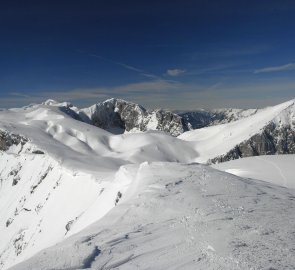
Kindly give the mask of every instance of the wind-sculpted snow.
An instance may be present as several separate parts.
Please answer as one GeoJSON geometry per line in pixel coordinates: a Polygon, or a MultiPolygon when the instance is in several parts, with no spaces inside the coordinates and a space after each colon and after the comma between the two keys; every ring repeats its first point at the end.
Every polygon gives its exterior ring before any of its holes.
{"type": "Polygon", "coordinates": [[[38,251],[56,243],[96,221],[118,204],[129,184],[132,179],[124,177],[124,166],[130,164],[136,164],[146,161],[191,162],[197,155],[196,151],[192,149],[190,143],[160,132],[149,132],[144,134],[134,133],[118,135],[114,135],[104,130],[75,119],[64,109],[69,104],[57,104],[52,102],[41,105],[36,105],[20,109],[7,110],[0,113],[0,125],[3,150],[0,154],[0,178],[1,182],[0,197],[0,269],[4,269],[31,256],[38,251]]]}
{"type": "MultiPolygon", "coordinates": [[[[86,122],[79,109],[68,103],[60,103],[50,100],[43,104],[0,111],[0,269],[3,270],[20,263],[15,269],[110,269],[118,267],[128,269],[213,269],[290,269],[294,266],[293,241],[294,233],[290,224],[294,223],[292,212],[294,197],[293,191],[260,182],[246,180],[193,163],[202,162],[224,155],[238,144],[258,133],[270,122],[279,127],[289,126],[293,130],[294,126],[293,101],[259,111],[253,115],[232,123],[185,133],[178,137],[160,131],[132,132],[116,135],[86,122]]],[[[149,129],[157,129],[151,121],[149,129]]],[[[128,109],[123,115],[128,116],[128,109]]]]}
{"type": "MultiPolygon", "coordinates": [[[[122,183],[116,185],[116,181],[110,182],[103,178],[97,179],[92,176],[83,172],[76,174],[60,166],[57,162],[47,155],[42,154],[24,153],[16,156],[15,154],[8,154],[4,152],[0,156],[0,176],[1,180],[0,197],[0,268],[5,268],[9,265],[28,257],[47,246],[53,245],[63,239],[74,230],[79,230],[98,219],[114,206],[115,199],[122,183]]],[[[121,187],[122,193],[125,188],[121,187]]]]}
{"type": "Polygon", "coordinates": [[[13,270],[82,269],[205,269],[247,270],[252,269],[295,269],[295,237],[293,227],[295,220],[294,212],[295,204],[295,192],[290,190],[273,185],[244,179],[211,169],[207,166],[194,164],[188,165],[172,163],[144,163],[140,165],[130,165],[126,167],[126,172],[132,180],[125,194],[119,204],[100,220],[81,232],[50,248],[44,250],[25,262],[10,269],[13,270]]]}
{"type": "Polygon", "coordinates": [[[31,107],[4,111],[0,113],[0,129],[19,134],[31,139],[32,143],[70,169],[77,170],[81,169],[84,171],[88,169],[94,174],[97,170],[97,165],[104,171],[116,169],[121,165],[127,164],[131,162],[152,161],[172,161],[189,162],[197,155],[197,151],[191,148],[191,143],[183,141],[162,132],[151,131],[144,134],[136,133],[131,133],[119,135],[114,135],[104,130],[72,118],[69,114],[65,113],[63,107],[48,105],[36,105],[31,107]],[[95,167],[95,171],[91,170],[95,167]]]}

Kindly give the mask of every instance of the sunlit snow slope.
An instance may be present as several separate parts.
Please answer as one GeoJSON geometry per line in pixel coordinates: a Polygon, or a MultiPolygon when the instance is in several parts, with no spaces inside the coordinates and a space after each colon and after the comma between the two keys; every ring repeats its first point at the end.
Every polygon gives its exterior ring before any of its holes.
{"type": "Polygon", "coordinates": [[[295,100],[292,100],[273,107],[269,107],[261,110],[255,114],[245,118],[229,123],[195,130],[186,132],[177,137],[183,140],[194,142],[194,147],[199,153],[198,162],[206,162],[220,156],[226,155],[228,153],[232,152],[232,155],[229,155],[229,159],[239,158],[241,156],[243,149],[245,154],[254,155],[260,155],[259,148],[268,152],[264,154],[272,154],[272,148],[274,152],[277,151],[275,143],[279,144],[281,139],[289,143],[292,148],[291,151],[295,151],[294,145],[295,143],[295,100]],[[271,132],[275,133],[275,142],[270,141],[268,137],[272,136],[271,132]],[[264,131],[267,127],[272,130],[267,133],[264,131]],[[289,133],[285,132],[286,128],[289,133]],[[287,135],[287,139],[283,137],[287,135]]]}
{"type": "Polygon", "coordinates": [[[271,155],[267,156],[263,156],[249,157],[241,159],[234,160],[227,162],[212,165],[212,167],[216,168],[229,173],[243,177],[258,179],[272,183],[289,188],[295,188],[295,155],[271,155]]]}
{"type": "MultiPolygon", "coordinates": [[[[153,132],[142,134],[132,134],[114,135],[104,130],[74,119],[67,111],[67,103],[58,104],[51,100],[42,105],[36,105],[20,109],[4,110],[0,112],[0,129],[7,138],[13,134],[21,135],[29,141],[24,144],[11,145],[8,150],[0,152],[0,177],[1,181],[0,194],[0,269],[5,269],[9,266],[31,256],[37,251],[56,243],[87,226],[97,220],[114,207],[130,184],[131,179],[124,177],[124,165],[149,161],[190,162],[198,155],[196,151],[190,147],[189,143],[160,132],[153,132]]],[[[1,143],[5,146],[5,140],[1,138],[1,143]]]]}
{"type": "Polygon", "coordinates": [[[34,105],[23,108],[0,111],[0,269],[4,270],[18,264],[15,269],[115,269],[196,269],[292,269],[294,265],[294,211],[294,191],[256,181],[242,179],[226,173],[217,171],[207,166],[194,164],[198,161],[204,162],[224,154],[237,144],[258,132],[270,121],[282,126],[287,122],[293,127],[293,101],[260,111],[254,115],[232,123],[185,133],[177,138],[163,132],[154,131],[116,135],[82,121],[77,116],[78,109],[66,103],[58,103],[51,100],[39,105],[34,105]]]}
{"type": "Polygon", "coordinates": [[[133,181],[129,188],[124,199],[103,218],[86,229],[57,245],[42,251],[29,260],[11,269],[14,270],[79,269],[197,269],[203,270],[214,269],[234,270],[265,269],[294,269],[295,263],[295,240],[294,229],[295,191],[270,184],[243,179],[226,173],[217,171],[207,166],[194,164],[190,165],[184,165],[173,163],[144,163],[139,166],[133,165],[126,166],[126,172],[133,181]]]}

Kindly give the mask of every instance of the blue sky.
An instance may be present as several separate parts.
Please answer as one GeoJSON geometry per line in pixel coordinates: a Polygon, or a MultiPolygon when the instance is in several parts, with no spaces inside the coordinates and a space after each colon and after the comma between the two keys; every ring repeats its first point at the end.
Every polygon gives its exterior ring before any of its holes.
{"type": "Polygon", "coordinates": [[[86,0],[16,1],[12,0],[1,3],[0,14],[0,107],[11,107],[27,105],[32,102],[41,102],[49,98],[69,101],[79,106],[86,106],[110,97],[117,97],[137,102],[149,107],[162,107],[174,109],[185,109],[221,107],[261,107],[278,103],[295,98],[295,1],[251,0],[246,1],[174,0],[123,0],[86,0]]]}

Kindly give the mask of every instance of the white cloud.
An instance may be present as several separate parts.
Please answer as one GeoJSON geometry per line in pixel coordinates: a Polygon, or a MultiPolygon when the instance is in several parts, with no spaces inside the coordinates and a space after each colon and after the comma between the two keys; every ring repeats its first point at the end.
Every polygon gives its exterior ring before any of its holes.
{"type": "Polygon", "coordinates": [[[175,77],[180,75],[186,72],[185,71],[184,69],[168,69],[166,72],[167,75],[175,77]]]}
{"type": "Polygon", "coordinates": [[[287,64],[279,66],[265,67],[267,68],[258,69],[253,72],[256,74],[261,73],[276,72],[283,71],[294,70],[295,68],[295,63],[291,63],[287,64]]]}

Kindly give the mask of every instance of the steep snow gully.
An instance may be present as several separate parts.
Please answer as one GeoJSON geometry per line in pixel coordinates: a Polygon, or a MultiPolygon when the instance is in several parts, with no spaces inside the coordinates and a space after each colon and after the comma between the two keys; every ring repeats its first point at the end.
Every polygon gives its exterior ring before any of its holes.
{"type": "MultiPolygon", "coordinates": [[[[295,246],[294,211],[295,203],[294,176],[292,157],[286,162],[261,158],[265,167],[274,167],[280,178],[277,182],[268,173],[245,175],[259,180],[238,177],[215,169],[205,164],[213,159],[227,154],[232,148],[259,133],[271,122],[280,127],[290,126],[290,130],[294,130],[294,100],[272,107],[243,114],[240,120],[216,126],[186,132],[177,137],[157,130],[170,127],[175,131],[177,116],[151,117],[144,109],[141,113],[151,121],[165,120],[159,124],[143,121],[147,130],[143,132],[139,129],[125,130],[124,134],[115,135],[81,118],[81,111],[91,120],[91,115],[101,115],[95,112],[96,106],[81,110],[68,103],[60,103],[50,100],[42,104],[0,111],[0,269],[39,269],[236,269],[295,269],[295,246]]],[[[219,169],[234,173],[234,167],[230,164],[219,169]]],[[[123,107],[121,113],[129,115],[123,107]]],[[[240,164],[235,172],[242,171],[240,164]]],[[[251,162],[244,165],[249,169],[251,162]]],[[[136,110],[143,110],[135,106],[136,110]]]]}

